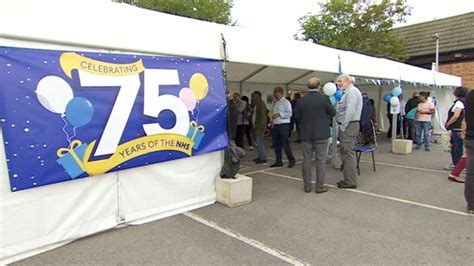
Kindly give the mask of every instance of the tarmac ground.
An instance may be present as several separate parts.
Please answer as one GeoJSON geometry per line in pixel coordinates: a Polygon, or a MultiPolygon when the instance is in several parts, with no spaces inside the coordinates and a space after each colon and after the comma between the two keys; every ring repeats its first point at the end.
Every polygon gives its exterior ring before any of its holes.
{"type": "Polygon", "coordinates": [[[256,150],[248,152],[242,163],[240,172],[253,178],[253,199],[250,204],[229,208],[217,203],[200,209],[141,225],[115,229],[78,240],[57,249],[14,263],[20,265],[112,264],[117,265],[140,264],[165,265],[214,265],[347,264],[431,264],[474,265],[474,217],[465,213],[464,184],[447,181],[448,172],[442,168],[450,161],[450,155],[439,145],[435,144],[432,151],[417,150],[408,155],[398,155],[390,153],[390,142],[379,137],[379,146],[375,154],[376,172],[372,170],[372,161],[369,154],[362,154],[361,169],[357,189],[349,190],[336,189],[336,184],[342,177],[342,173],[328,164],[326,182],[331,189],[325,194],[304,193],[301,168],[302,158],[302,144],[292,143],[293,151],[298,160],[295,168],[268,168],[274,154],[267,141],[268,164],[256,165],[252,161],[256,156],[256,150]]]}

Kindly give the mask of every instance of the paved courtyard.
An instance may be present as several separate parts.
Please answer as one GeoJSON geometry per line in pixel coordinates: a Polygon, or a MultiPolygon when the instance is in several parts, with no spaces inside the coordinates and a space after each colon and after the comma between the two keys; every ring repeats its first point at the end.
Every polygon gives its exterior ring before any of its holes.
{"type": "MultiPolygon", "coordinates": [[[[57,249],[14,263],[18,265],[112,264],[199,265],[249,265],[310,264],[320,265],[331,264],[433,264],[474,265],[474,217],[466,214],[462,184],[450,182],[447,178],[448,172],[442,168],[449,162],[450,155],[439,145],[435,145],[432,152],[416,151],[409,155],[397,155],[389,153],[390,145],[388,141],[381,140],[376,155],[377,171],[373,173],[371,155],[363,154],[358,188],[354,190],[343,190],[335,188],[336,182],[342,178],[342,172],[328,167],[326,183],[331,187],[328,193],[320,194],[303,192],[301,166],[302,144],[291,143],[298,162],[294,168],[269,168],[269,164],[255,165],[251,160],[256,157],[256,151],[248,152],[242,164],[241,172],[253,178],[253,200],[251,204],[230,209],[217,203],[210,206],[139,226],[131,226],[106,232],[82,239],[57,249]]],[[[267,157],[273,158],[273,152],[268,146],[267,157]]]]}

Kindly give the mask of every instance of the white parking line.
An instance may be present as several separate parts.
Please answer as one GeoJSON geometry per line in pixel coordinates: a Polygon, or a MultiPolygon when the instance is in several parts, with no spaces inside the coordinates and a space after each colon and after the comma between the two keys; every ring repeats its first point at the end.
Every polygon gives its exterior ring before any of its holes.
{"type": "Polygon", "coordinates": [[[184,212],[183,215],[198,222],[211,228],[243,242],[249,245],[265,252],[284,261],[294,265],[309,265],[309,263],[304,262],[293,257],[279,250],[269,247],[262,243],[258,241],[244,236],[227,228],[220,226],[214,222],[206,219],[198,215],[191,212],[184,212]]]}
{"type": "MultiPolygon", "coordinates": [[[[408,204],[422,207],[436,210],[454,214],[465,216],[474,216],[474,215],[463,212],[453,210],[445,208],[435,206],[422,203],[406,200],[389,196],[382,195],[374,193],[368,192],[363,191],[355,189],[345,189],[343,190],[370,196],[385,199],[394,201],[408,204]]],[[[303,182],[304,181],[300,178],[269,172],[261,170],[260,173],[281,177],[301,182],[303,182]]],[[[336,186],[328,184],[324,184],[327,186],[333,188],[337,188],[336,186]]]]}
{"type": "MultiPolygon", "coordinates": [[[[442,173],[445,174],[449,173],[449,171],[435,170],[431,169],[423,168],[408,166],[393,164],[388,163],[376,162],[376,165],[381,165],[395,167],[407,169],[414,170],[418,170],[428,172],[442,173]]],[[[360,160],[360,162],[373,164],[372,163],[372,161],[362,160],[360,160]]]]}

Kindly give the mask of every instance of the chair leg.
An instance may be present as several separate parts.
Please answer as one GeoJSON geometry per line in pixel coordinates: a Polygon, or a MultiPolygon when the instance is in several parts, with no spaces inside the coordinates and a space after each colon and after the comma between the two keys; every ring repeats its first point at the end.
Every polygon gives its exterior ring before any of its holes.
{"type": "Polygon", "coordinates": [[[375,161],[374,152],[372,152],[373,167],[374,172],[376,172],[376,166],[375,161]]]}
{"type": "Polygon", "coordinates": [[[360,152],[356,152],[357,166],[358,175],[360,175],[360,169],[359,164],[361,156],[362,153],[360,152]]]}

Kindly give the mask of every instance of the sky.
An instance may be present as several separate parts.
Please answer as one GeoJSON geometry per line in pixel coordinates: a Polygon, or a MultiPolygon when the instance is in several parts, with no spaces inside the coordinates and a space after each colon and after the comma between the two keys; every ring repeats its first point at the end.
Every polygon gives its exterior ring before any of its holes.
{"type": "MultiPolygon", "coordinates": [[[[233,0],[234,4],[232,11],[232,18],[237,22],[238,26],[247,29],[260,32],[265,35],[286,38],[292,38],[294,34],[298,32],[299,28],[298,19],[310,12],[315,14],[319,9],[318,2],[326,2],[323,0],[233,0]]],[[[394,27],[404,26],[433,20],[470,12],[474,12],[474,0],[407,0],[408,5],[412,7],[411,16],[407,17],[407,22],[403,24],[398,24],[394,27]]]]}

